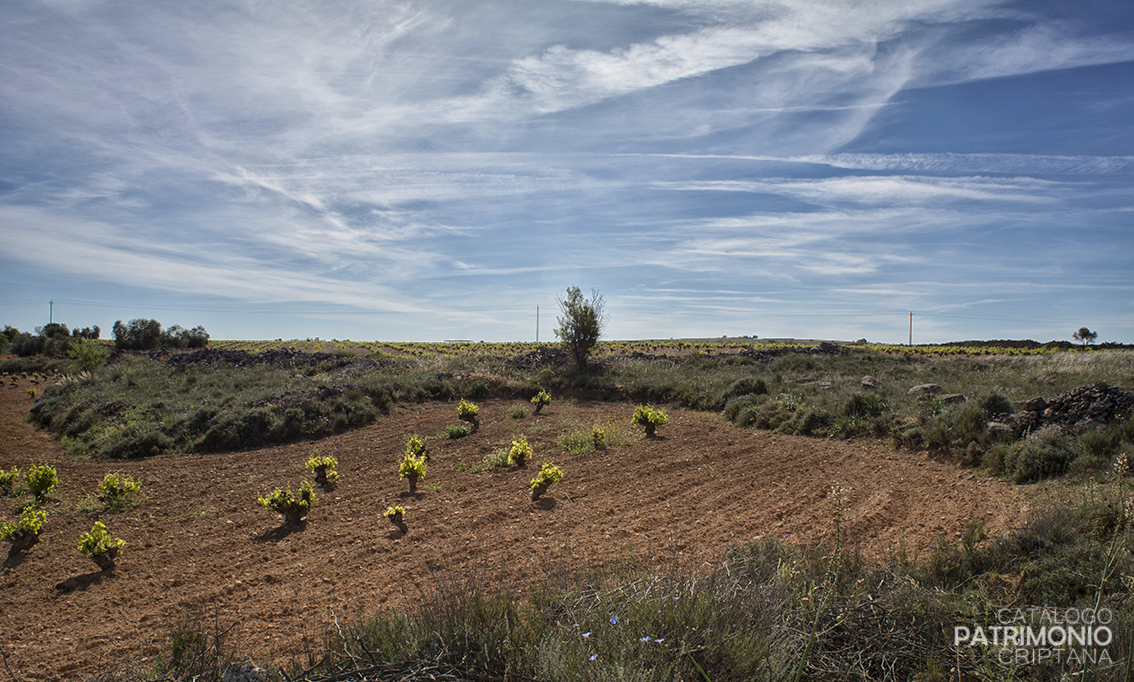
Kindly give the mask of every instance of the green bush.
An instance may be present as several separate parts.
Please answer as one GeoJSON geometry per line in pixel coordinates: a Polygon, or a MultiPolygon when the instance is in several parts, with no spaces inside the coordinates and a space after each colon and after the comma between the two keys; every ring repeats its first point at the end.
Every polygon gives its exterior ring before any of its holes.
{"type": "Polygon", "coordinates": [[[136,497],[141,491],[142,484],[129,476],[116,473],[107,473],[98,486],[98,498],[108,509],[120,509],[137,504],[136,497]]]}
{"type": "Polygon", "coordinates": [[[510,466],[523,466],[531,459],[534,454],[533,449],[524,436],[517,440],[513,440],[509,453],[508,462],[510,466]]]}
{"type": "Polygon", "coordinates": [[[479,407],[475,404],[462,399],[458,405],[457,410],[458,417],[461,421],[465,421],[470,423],[474,432],[479,428],[479,407]]]}
{"type": "Polygon", "coordinates": [[[509,420],[517,420],[524,419],[527,415],[527,411],[522,406],[515,406],[507,410],[506,415],[509,420]]]}
{"type": "MultiPolygon", "coordinates": [[[[581,430],[573,430],[560,437],[559,444],[564,450],[576,455],[584,454],[595,448],[595,434],[593,430],[589,435],[581,430]]],[[[605,432],[600,439],[605,444],[605,432]]]]}
{"type": "Polygon", "coordinates": [[[1003,473],[1017,483],[1022,484],[1062,475],[1066,472],[1069,464],[1074,459],[1075,453],[1070,440],[1057,429],[1051,428],[1042,430],[1009,446],[1003,456],[1003,473]]]}
{"type": "Polygon", "coordinates": [[[735,381],[729,385],[722,396],[723,401],[729,401],[733,399],[745,396],[756,396],[768,394],[768,388],[767,384],[763,378],[757,378],[745,377],[735,381]]]}
{"type": "Polygon", "coordinates": [[[847,400],[842,409],[842,415],[849,417],[875,417],[890,409],[888,404],[880,398],[871,394],[866,395],[859,393],[855,393],[847,400]]]}
{"type": "Polygon", "coordinates": [[[13,494],[15,482],[19,477],[20,473],[18,467],[13,466],[11,470],[7,471],[0,469],[0,495],[9,496],[13,494]]]}
{"type": "Polygon", "coordinates": [[[425,456],[420,457],[416,456],[407,449],[402,461],[400,462],[398,471],[400,479],[408,480],[410,493],[415,494],[418,481],[424,479],[427,467],[425,456]]]}
{"type": "Polygon", "coordinates": [[[20,518],[17,522],[0,524],[0,539],[8,540],[11,544],[9,558],[29,549],[36,544],[46,519],[46,512],[36,510],[30,507],[25,507],[21,513],[20,518]]]}
{"type": "Polygon", "coordinates": [[[604,311],[604,300],[597,290],[593,290],[591,300],[585,299],[578,286],[572,286],[567,289],[567,298],[558,300],[563,316],[556,319],[558,324],[554,331],[555,335],[560,339],[574,360],[579,371],[585,369],[589,355],[597,343],[607,320],[604,311]]]}
{"type": "Polygon", "coordinates": [[[540,472],[534,477],[530,483],[530,487],[532,492],[532,501],[536,500],[553,484],[561,480],[563,475],[561,470],[556,466],[550,462],[544,462],[541,467],[540,472]]]}
{"type": "Polygon", "coordinates": [[[90,557],[103,569],[113,566],[114,560],[119,553],[122,547],[126,544],[125,540],[113,538],[108,532],[104,524],[100,521],[95,523],[91,530],[81,536],[77,547],[79,552],[90,557]]]}
{"type": "Polygon", "coordinates": [[[258,502],[266,508],[276,512],[282,516],[286,525],[297,525],[306,517],[310,509],[316,504],[317,498],[310,482],[304,481],[300,487],[298,497],[293,494],[289,485],[286,489],[276,489],[268,495],[258,497],[258,502]]]}
{"type": "Polygon", "coordinates": [[[636,425],[643,426],[647,437],[654,437],[657,426],[668,424],[668,417],[660,410],[655,409],[651,406],[638,406],[632,416],[631,423],[636,425]]]}
{"type": "Polygon", "coordinates": [[[536,395],[532,397],[530,401],[534,406],[534,414],[539,414],[543,407],[551,403],[551,395],[545,390],[541,389],[536,395]]]}
{"type": "Polygon", "coordinates": [[[469,398],[478,399],[482,399],[486,397],[490,394],[490,386],[486,381],[478,380],[472,383],[468,391],[469,398]]]}
{"type": "Polygon", "coordinates": [[[48,494],[58,486],[58,477],[56,469],[48,465],[33,465],[29,470],[25,477],[25,482],[29,490],[35,497],[37,504],[41,504],[45,501],[48,494]]]}
{"type": "Polygon", "coordinates": [[[321,485],[335,483],[338,478],[338,472],[334,470],[337,466],[337,459],[331,456],[321,456],[318,450],[315,450],[305,465],[306,469],[316,475],[315,482],[321,485]]]}

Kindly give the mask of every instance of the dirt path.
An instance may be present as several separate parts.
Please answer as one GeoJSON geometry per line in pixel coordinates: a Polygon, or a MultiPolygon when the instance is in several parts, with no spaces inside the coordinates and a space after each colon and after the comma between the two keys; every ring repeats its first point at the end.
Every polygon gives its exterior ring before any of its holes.
{"type": "MultiPolygon", "coordinates": [[[[39,546],[0,573],[0,638],[12,667],[27,680],[80,679],[128,662],[150,665],[174,627],[198,620],[230,630],[229,645],[264,662],[315,649],[334,620],[405,605],[446,578],[474,575],[493,584],[533,579],[556,569],[631,560],[650,565],[693,565],[718,559],[730,543],[771,535],[801,544],[831,534],[834,513],[833,484],[846,488],[844,518],[849,540],[875,559],[892,556],[902,541],[911,550],[925,547],[938,535],[958,536],[970,519],[985,519],[989,529],[1007,528],[1019,517],[1023,496],[1012,486],[911,453],[880,446],[790,437],[732,427],[714,415],[673,410],[658,439],[644,440],[628,423],[635,406],[621,403],[554,403],[540,415],[512,421],[504,414],[519,402],[487,401],[481,404],[481,431],[461,440],[429,440],[432,460],[415,499],[395,473],[408,433],[434,437],[456,420],[455,404],[431,404],[397,411],[369,427],[316,442],[219,455],[172,455],[127,462],[68,459],[54,440],[22,421],[31,403],[26,383],[13,388],[0,385],[0,466],[56,465],[60,479],[39,546]],[[315,448],[339,460],[340,482],[332,492],[322,492],[306,526],[294,533],[280,530],[278,518],[257,504],[256,495],[309,478],[302,466],[315,448]],[[99,520],[128,543],[114,573],[100,575],[92,562],[75,550],[77,538],[99,520]],[[145,502],[131,509],[107,513],[88,497],[110,470],[128,474],[144,483],[145,502]],[[605,451],[572,456],[557,444],[563,434],[609,420],[623,426],[622,443],[605,451]],[[536,465],[518,471],[471,471],[487,454],[523,434],[536,449],[536,465]],[[539,503],[532,503],[527,485],[542,459],[553,459],[566,475],[539,503]],[[404,505],[410,532],[402,538],[381,515],[390,504],[404,505]],[[70,577],[79,587],[63,591],[56,586],[70,577]]],[[[17,500],[0,501],[0,519],[13,520],[17,500]]]]}

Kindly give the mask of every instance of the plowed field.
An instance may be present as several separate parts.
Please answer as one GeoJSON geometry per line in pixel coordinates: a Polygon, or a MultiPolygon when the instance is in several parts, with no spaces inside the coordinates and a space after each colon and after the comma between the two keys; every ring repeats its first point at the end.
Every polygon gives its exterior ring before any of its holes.
{"type": "MultiPolygon", "coordinates": [[[[228,644],[264,663],[317,648],[326,629],[357,614],[405,606],[443,580],[472,576],[501,586],[538,578],[550,571],[626,560],[648,565],[692,567],[719,559],[729,544],[769,535],[804,544],[831,535],[835,508],[831,486],[846,488],[844,516],[848,541],[879,562],[893,556],[900,544],[923,549],[941,534],[955,538],[972,518],[984,519],[991,530],[1007,528],[1020,516],[1022,497],[1014,486],[916,454],[879,445],[800,438],[736,428],[713,414],[669,409],[670,422],[649,440],[628,424],[634,404],[556,401],[537,416],[520,401],[482,401],[480,430],[461,440],[439,438],[445,425],[457,423],[454,403],[436,403],[397,409],[370,426],[315,442],[225,454],[160,456],[138,461],[70,460],[54,440],[23,421],[31,401],[26,384],[0,387],[0,466],[52,463],[60,477],[40,543],[0,572],[0,638],[10,667],[25,680],[81,679],[121,665],[152,663],[173,628],[196,620],[228,632],[228,644]],[[255,501],[258,495],[311,477],[302,466],[314,449],[339,459],[337,487],[322,492],[305,525],[291,530],[255,501]],[[77,538],[98,520],[128,543],[113,572],[102,573],[76,549],[77,538]],[[114,470],[144,482],[144,501],[134,508],[107,512],[92,498],[100,479],[114,470]],[[395,472],[410,433],[431,437],[429,469],[414,498],[395,472]],[[471,472],[487,455],[522,434],[535,448],[536,462],[523,469],[471,472]],[[558,444],[563,435],[604,422],[623,427],[607,430],[616,444],[606,450],[571,456],[558,444]],[[527,485],[544,459],[554,460],[566,476],[534,504],[527,485]],[[386,506],[404,505],[409,532],[403,536],[381,516],[386,506]],[[507,419],[506,411],[520,404],[528,409],[524,419],[507,419]]],[[[12,521],[19,499],[0,500],[0,518],[12,521]]]]}

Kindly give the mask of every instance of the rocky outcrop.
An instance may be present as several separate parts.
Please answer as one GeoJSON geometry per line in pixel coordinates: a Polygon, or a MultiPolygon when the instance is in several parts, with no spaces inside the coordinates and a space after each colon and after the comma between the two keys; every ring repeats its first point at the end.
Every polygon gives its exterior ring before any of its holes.
{"type": "Polygon", "coordinates": [[[1109,426],[1131,417],[1134,406],[1134,394],[1100,382],[1096,384],[1084,386],[1066,392],[1050,400],[1039,397],[1026,401],[1020,410],[1001,421],[1013,429],[1017,437],[1027,432],[1033,432],[1046,427],[1055,427],[1069,435],[1076,435],[1092,428],[1109,426]]]}

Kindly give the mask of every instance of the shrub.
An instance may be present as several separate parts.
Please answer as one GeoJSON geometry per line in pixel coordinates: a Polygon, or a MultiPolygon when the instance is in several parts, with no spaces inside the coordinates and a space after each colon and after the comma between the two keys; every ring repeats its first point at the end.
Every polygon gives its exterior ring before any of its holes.
{"type": "Polygon", "coordinates": [[[1064,474],[1075,453],[1068,439],[1056,428],[1042,430],[1009,446],[1003,457],[1003,473],[1019,484],[1031,482],[1064,474]]]}
{"type": "Polygon", "coordinates": [[[768,386],[763,378],[755,379],[750,377],[746,377],[737,380],[730,384],[723,394],[722,399],[726,401],[745,396],[751,396],[764,395],[768,393],[768,386]]]}
{"type": "Polygon", "coordinates": [[[462,399],[457,408],[458,419],[468,422],[472,425],[472,431],[476,431],[479,427],[479,418],[478,420],[479,407],[472,403],[462,399]]]}
{"type": "Polygon", "coordinates": [[[257,498],[261,505],[280,514],[284,519],[286,525],[295,525],[300,523],[307,515],[311,507],[315,505],[317,499],[313,487],[310,482],[305,481],[300,487],[298,497],[294,496],[289,485],[285,490],[277,489],[268,495],[257,498]]]}
{"type": "Polygon", "coordinates": [[[668,424],[668,418],[662,411],[654,409],[650,406],[638,406],[632,418],[631,422],[636,425],[643,426],[647,437],[654,437],[657,426],[668,424]]]}
{"type": "Polygon", "coordinates": [[[117,539],[110,536],[104,524],[100,521],[95,523],[91,530],[81,536],[78,545],[78,551],[89,556],[102,570],[107,570],[113,567],[115,560],[121,549],[127,543],[122,539],[117,539]]]}
{"type": "Polygon", "coordinates": [[[538,500],[542,493],[553,484],[561,480],[563,475],[561,470],[556,466],[550,462],[544,462],[541,467],[540,471],[531,481],[530,486],[532,493],[532,501],[538,500]]]}
{"type": "Polygon", "coordinates": [[[527,414],[526,410],[520,406],[515,406],[508,409],[506,415],[508,419],[515,420],[519,420],[525,418],[527,414]]]}
{"type": "Polygon", "coordinates": [[[534,405],[534,410],[533,414],[539,414],[543,407],[551,403],[551,395],[545,390],[541,389],[536,395],[532,397],[530,402],[534,405]]]}
{"type": "Polygon", "coordinates": [[[427,467],[426,461],[424,457],[418,457],[413,454],[408,449],[399,466],[399,475],[401,479],[409,480],[409,490],[411,494],[416,494],[416,487],[419,480],[424,479],[427,467]]]}
{"type": "Polygon", "coordinates": [[[15,482],[18,478],[20,473],[18,467],[14,467],[9,471],[0,470],[0,495],[9,496],[13,493],[15,482]]]}
{"type": "Polygon", "coordinates": [[[989,419],[1002,415],[1012,414],[1014,410],[1010,401],[1005,397],[998,393],[990,393],[982,398],[978,404],[980,408],[989,419]]]}
{"type": "Polygon", "coordinates": [[[595,426],[592,430],[592,445],[594,450],[605,450],[607,447],[607,443],[606,432],[604,428],[600,426],[595,426]]]}
{"type": "Polygon", "coordinates": [[[510,466],[523,466],[534,454],[533,449],[523,436],[518,440],[513,440],[511,448],[509,452],[508,462],[510,466]]]}
{"type": "Polygon", "coordinates": [[[46,512],[36,510],[27,506],[21,513],[19,522],[0,524],[0,539],[8,540],[11,544],[9,552],[9,558],[29,549],[36,544],[46,518],[46,512]]]}
{"type": "Polygon", "coordinates": [[[852,417],[873,417],[878,416],[884,411],[889,410],[889,405],[883,400],[874,395],[866,395],[859,393],[854,393],[847,401],[844,405],[842,411],[843,416],[852,417]]]}
{"type": "Polygon", "coordinates": [[[490,385],[485,381],[479,380],[472,383],[469,389],[468,393],[471,398],[480,399],[487,397],[490,392],[490,385]]]}
{"type": "Polygon", "coordinates": [[[107,473],[98,486],[98,497],[109,509],[120,509],[137,503],[135,497],[141,490],[142,484],[129,476],[116,473],[107,473]]]}
{"type": "Polygon", "coordinates": [[[324,485],[336,482],[339,474],[335,470],[337,464],[337,459],[331,456],[321,456],[316,449],[305,465],[307,470],[315,474],[315,482],[320,485],[324,485]]]}
{"type": "Polygon", "coordinates": [[[56,469],[48,465],[35,465],[30,468],[25,478],[25,482],[29,490],[35,497],[37,504],[42,504],[50,492],[55,489],[58,484],[58,478],[56,469]]]}

